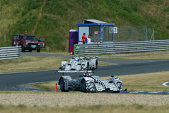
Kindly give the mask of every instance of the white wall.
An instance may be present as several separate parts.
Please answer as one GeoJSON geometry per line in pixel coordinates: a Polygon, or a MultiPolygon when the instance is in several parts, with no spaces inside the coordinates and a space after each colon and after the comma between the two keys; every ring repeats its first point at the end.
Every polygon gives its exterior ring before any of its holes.
{"type": "Polygon", "coordinates": [[[88,37],[89,33],[89,27],[83,26],[81,27],[79,27],[79,41],[83,41],[82,40],[83,33],[86,33],[86,35],[84,36],[88,37]]]}

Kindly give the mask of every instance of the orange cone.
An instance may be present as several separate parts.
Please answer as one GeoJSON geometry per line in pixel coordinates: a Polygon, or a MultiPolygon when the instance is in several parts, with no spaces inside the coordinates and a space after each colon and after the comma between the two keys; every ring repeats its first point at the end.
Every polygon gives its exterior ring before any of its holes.
{"type": "Polygon", "coordinates": [[[57,93],[57,82],[55,86],[55,90],[57,93]]]}

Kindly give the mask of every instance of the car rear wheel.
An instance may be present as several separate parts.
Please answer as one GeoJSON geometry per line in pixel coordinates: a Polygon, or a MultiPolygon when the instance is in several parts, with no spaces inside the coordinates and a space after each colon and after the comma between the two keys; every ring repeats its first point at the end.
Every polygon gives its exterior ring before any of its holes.
{"type": "Polygon", "coordinates": [[[63,92],[67,92],[69,90],[65,90],[65,82],[63,78],[62,77],[59,81],[60,85],[59,83],[60,87],[60,90],[63,92]]]}
{"type": "Polygon", "coordinates": [[[89,66],[89,62],[87,62],[87,67],[85,68],[90,69],[89,66]]]}
{"type": "Polygon", "coordinates": [[[96,65],[95,69],[99,68],[98,67],[98,60],[96,60],[96,65]]]}

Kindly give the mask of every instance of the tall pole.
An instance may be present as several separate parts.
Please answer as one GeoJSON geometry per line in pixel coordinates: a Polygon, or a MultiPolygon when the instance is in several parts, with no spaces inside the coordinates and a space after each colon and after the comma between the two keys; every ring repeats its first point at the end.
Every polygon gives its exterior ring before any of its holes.
{"type": "Polygon", "coordinates": [[[147,26],[149,25],[146,25],[145,28],[145,39],[147,42],[147,26]]]}

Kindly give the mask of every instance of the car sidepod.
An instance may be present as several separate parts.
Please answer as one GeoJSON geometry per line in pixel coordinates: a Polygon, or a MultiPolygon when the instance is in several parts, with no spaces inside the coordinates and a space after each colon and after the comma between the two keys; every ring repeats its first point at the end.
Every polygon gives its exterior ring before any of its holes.
{"type": "Polygon", "coordinates": [[[95,87],[94,79],[90,77],[83,77],[81,80],[81,91],[86,92],[97,92],[96,85],[95,87]]]}

